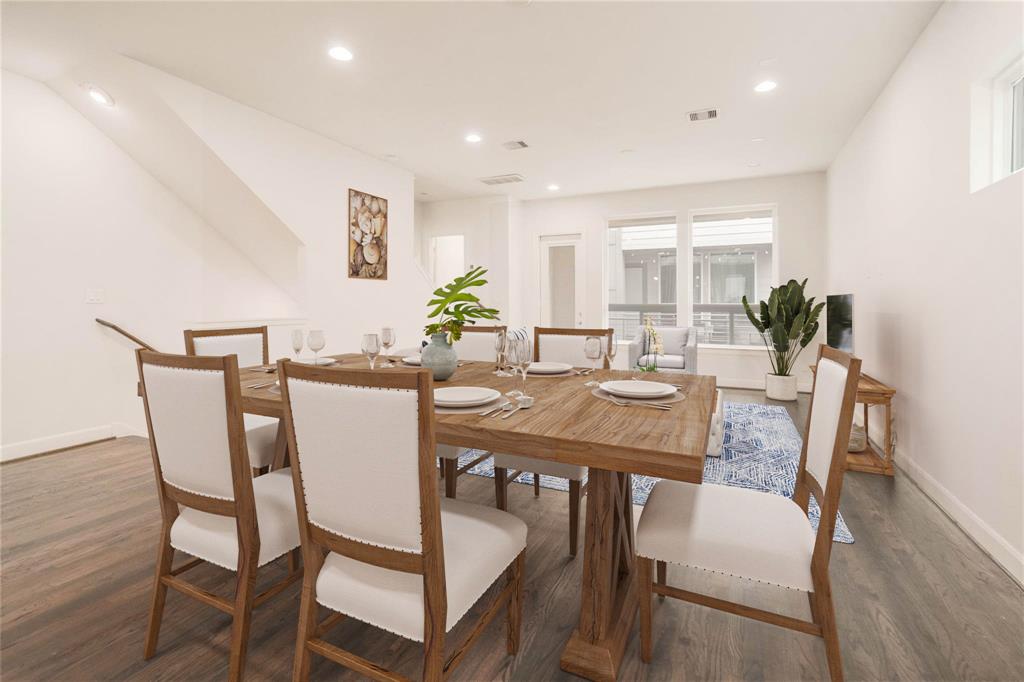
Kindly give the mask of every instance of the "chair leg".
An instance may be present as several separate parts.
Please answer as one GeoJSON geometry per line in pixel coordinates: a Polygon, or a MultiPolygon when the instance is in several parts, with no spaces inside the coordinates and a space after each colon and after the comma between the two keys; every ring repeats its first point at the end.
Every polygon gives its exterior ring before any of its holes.
{"type": "Polygon", "coordinates": [[[438,463],[440,472],[440,476],[443,480],[445,477],[445,473],[444,464],[445,460],[443,458],[439,458],[439,459],[438,463]]]}
{"type": "Polygon", "coordinates": [[[445,458],[443,462],[445,486],[445,496],[452,499],[456,498],[456,490],[457,476],[458,460],[445,458]]]}
{"type": "MultiPolygon", "coordinates": [[[[234,615],[230,655],[229,678],[230,682],[240,682],[244,677],[244,670],[255,589],[257,566],[258,545],[255,552],[247,552],[245,558],[240,563],[234,608],[234,615]]],[[[244,543],[240,543],[243,549],[245,549],[244,543]]]]}
{"type": "MultiPolygon", "coordinates": [[[[661,586],[665,586],[667,582],[667,564],[663,561],[657,561],[657,583],[661,586]]],[[[665,595],[659,595],[659,599],[663,601],[665,599],[665,595]]]]}
{"type": "Polygon", "coordinates": [[[318,606],[315,597],[315,587],[319,572],[323,562],[322,554],[317,550],[311,561],[307,558],[302,587],[295,654],[293,668],[293,682],[304,682],[308,680],[312,655],[306,645],[307,641],[314,635],[317,625],[318,606]]]}
{"type": "Polygon", "coordinates": [[[811,611],[820,621],[824,641],[829,672],[832,682],[843,682],[843,675],[840,649],[830,586],[827,580],[812,596],[814,604],[811,611]]]}
{"type": "Polygon", "coordinates": [[[574,558],[577,554],[581,489],[581,482],[576,480],[569,480],[569,548],[570,556],[574,558]]]}
{"type": "Polygon", "coordinates": [[[510,567],[506,570],[507,580],[513,587],[507,607],[507,654],[516,655],[519,649],[522,613],[522,584],[525,560],[525,550],[519,554],[510,567]]]}
{"type": "Polygon", "coordinates": [[[162,577],[170,574],[174,552],[170,544],[169,527],[165,527],[161,532],[149,620],[144,650],[144,658],[148,659],[155,655],[168,587],[161,581],[162,577]]]}
{"type": "Polygon", "coordinates": [[[287,561],[288,565],[288,572],[293,573],[300,567],[299,559],[301,555],[301,548],[295,548],[288,553],[287,561]]]}
{"type": "Polygon", "coordinates": [[[651,662],[652,648],[652,610],[651,610],[653,594],[652,567],[653,560],[643,557],[636,557],[639,583],[638,588],[640,602],[639,607],[641,647],[641,660],[645,663],[651,662]]]}
{"type": "Polygon", "coordinates": [[[507,469],[496,467],[494,469],[494,476],[496,503],[498,509],[507,511],[508,506],[507,493],[507,469]]]}
{"type": "Polygon", "coordinates": [[[424,650],[425,654],[423,674],[422,678],[423,682],[442,682],[444,679],[444,641],[445,639],[443,631],[435,634],[424,644],[424,650]]]}
{"type": "Polygon", "coordinates": [[[536,473],[532,473],[533,479],[534,495],[539,497],[540,493],[540,475],[536,473]]]}

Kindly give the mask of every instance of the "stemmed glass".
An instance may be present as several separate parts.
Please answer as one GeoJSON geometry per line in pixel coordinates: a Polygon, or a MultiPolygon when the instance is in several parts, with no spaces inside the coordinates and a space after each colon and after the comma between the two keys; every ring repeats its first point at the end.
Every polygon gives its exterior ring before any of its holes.
{"type": "Polygon", "coordinates": [[[515,376],[505,370],[509,341],[507,334],[507,330],[499,328],[495,335],[494,345],[496,354],[496,368],[495,375],[501,377],[515,376]]]}
{"type": "Polygon", "coordinates": [[[396,337],[394,329],[390,327],[384,327],[381,331],[380,341],[384,351],[385,362],[380,366],[383,368],[391,368],[395,367],[388,357],[390,350],[396,342],[396,337]]]}
{"type": "Polygon", "coordinates": [[[362,338],[362,353],[368,357],[370,369],[374,369],[375,362],[376,358],[380,351],[381,347],[380,337],[376,334],[364,334],[362,338]]]}
{"type": "Polygon", "coordinates": [[[604,355],[608,362],[608,366],[612,367],[617,351],[617,340],[614,330],[607,339],[607,344],[604,349],[604,355]]]}
{"type": "MultiPolygon", "coordinates": [[[[584,352],[587,358],[592,361],[592,375],[597,373],[597,361],[601,359],[603,355],[602,342],[602,338],[597,336],[586,336],[584,344],[584,352]]],[[[594,376],[591,380],[585,383],[586,386],[597,386],[599,383],[594,376]]]]}
{"type": "Polygon", "coordinates": [[[291,333],[291,341],[296,360],[296,362],[304,346],[304,332],[300,329],[294,329],[291,333]]]}
{"type": "Polygon", "coordinates": [[[525,391],[526,385],[527,372],[532,360],[532,344],[530,340],[526,338],[516,338],[511,340],[508,346],[508,360],[522,375],[522,391],[511,391],[508,395],[513,395],[517,397],[528,397],[525,391]]]}
{"type": "Polygon", "coordinates": [[[314,365],[319,365],[318,353],[325,347],[325,338],[323,330],[311,330],[308,335],[307,340],[308,347],[314,352],[314,365]]]}

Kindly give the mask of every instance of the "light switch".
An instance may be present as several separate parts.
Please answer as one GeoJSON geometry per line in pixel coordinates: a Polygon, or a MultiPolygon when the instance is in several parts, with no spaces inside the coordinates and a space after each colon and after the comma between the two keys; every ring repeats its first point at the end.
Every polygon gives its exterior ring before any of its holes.
{"type": "Polygon", "coordinates": [[[86,289],[85,296],[85,302],[88,304],[101,304],[105,303],[105,289],[86,289]]]}

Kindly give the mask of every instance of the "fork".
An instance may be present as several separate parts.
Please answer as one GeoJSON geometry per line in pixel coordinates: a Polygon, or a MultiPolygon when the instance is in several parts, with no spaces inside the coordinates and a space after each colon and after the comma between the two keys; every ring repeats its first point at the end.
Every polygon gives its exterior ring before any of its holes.
{"type": "Polygon", "coordinates": [[[244,387],[250,389],[257,389],[266,387],[271,386],[277,383],[277,380],[267,382],[255,384],[244,387]]]}
{"type": "Polygon", "coordinates": [[[670,405],[662,403],[634,402],[630,402],[622,401],[614,397],[610,397],[611,402],[619,406],[634,406],[647,407],[663,411],[669,411],[672,409],[670,405]]]}

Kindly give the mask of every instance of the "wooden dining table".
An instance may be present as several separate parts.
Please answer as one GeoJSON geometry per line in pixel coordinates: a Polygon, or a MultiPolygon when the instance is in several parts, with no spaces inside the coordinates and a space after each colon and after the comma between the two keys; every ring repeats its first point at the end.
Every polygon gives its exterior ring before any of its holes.
{"type": "MultiPolygon", "coordinates": [[[[638,608],[631,474],[639,474],[700,484],[716,394],[716,379],[712,376],[648,373],[644,379],[678,384],[684,398],[667,410],[619,405],[596,397],[584,383],[595,376],[600,381],[632,378],[633,372],[600,369],[593,376],[529,376],[525,391],[536,400],[531,408],[520,410],[508,418],[480,416],[479,412],[435,414],[435,435],[439,443],[585,466],[589,467],[579,621],[561,655],[561,669],[590,680],[615,680],[638,608]]],[[[258,368],[245,368],[240,371],[244,412],[276,417],[283,416],[281,394],[268,387],[254,389],[247,387],[273,380],[273,375],[258,368]]],[[[452,377],[437,386],[473,386],[493,388],[503,393],[522,388],[522,378],[496,377],[494,363],[462,362],[452,377]]],[[[367,359],[356,354],[330,356],[346,368],[368,367],[367,359]]],[[[282,466],[287,453],[283,429],[278,432],[276,466],[282,466]]]]}

